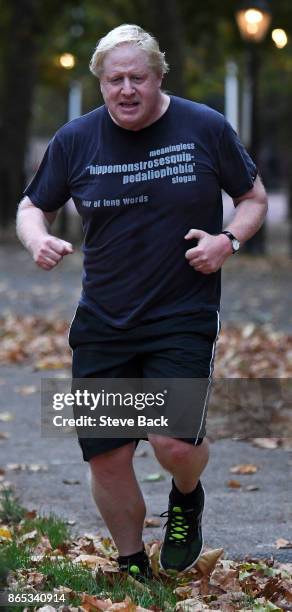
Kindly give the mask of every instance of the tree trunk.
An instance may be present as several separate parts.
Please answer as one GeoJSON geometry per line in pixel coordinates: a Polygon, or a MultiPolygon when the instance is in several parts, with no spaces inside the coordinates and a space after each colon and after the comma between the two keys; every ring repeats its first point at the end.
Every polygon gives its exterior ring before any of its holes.
{"type": "Polygon", "coordinates": [[[2,227],[6,227],[14,219],[18,202],[21,197],[25,179],[24,172],[24,164],[34,87],[36,79],[36,50],[34,30],[36,4],[34,0],[23,0],[11,4],[9,8],[10,13],[6,33],[6,41],[4,53],[1,106],[0,143],[0,223],[2,227]]]}
{"type": "MultiPolygon", "coordinates": [[[[249,149],[250,154],[254,162],[258,165],[259,163],[260,139],[260,129],[259,88],[259,84],[261,64],[260,49],[258,49],[255,43],[250,43],[248,51],[247,67],[248,69],[248,77],[250,81],[250,86],[252,94],[251,123],[251,141],[249,149]]],[[[266,251],[266,229],[264,223],[257,232],[244,246],[243,251],[250,255],[264,255],[266,251]]]]}
{"type": "Polygon", "coordinates": [[[166,76],[163,85],[166,90],[175,95],[184,96],[185,92],[184,67],[184,41],[183,24],[177,0],[144,0],[145,12],[145,23],[144,27],[149,29],[157,39],[161,50],[166,52],[166,60],[170,66],[170,71],[166,76]]]}

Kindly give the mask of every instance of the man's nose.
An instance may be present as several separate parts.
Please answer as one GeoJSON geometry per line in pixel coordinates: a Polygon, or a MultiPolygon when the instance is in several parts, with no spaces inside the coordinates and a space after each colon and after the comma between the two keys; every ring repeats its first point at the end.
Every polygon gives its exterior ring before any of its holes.
{"type": "Polygon", "coordinates": [[[122,92],[126,95],[131,95],[134,91],[134,89],[130,79],[128,78],[124,78],[122,85],[122,92]]]}

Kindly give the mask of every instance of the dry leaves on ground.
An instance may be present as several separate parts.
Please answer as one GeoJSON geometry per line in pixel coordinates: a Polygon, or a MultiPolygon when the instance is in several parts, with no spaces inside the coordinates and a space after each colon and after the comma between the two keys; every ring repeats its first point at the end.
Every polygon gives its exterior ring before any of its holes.
{"type": "Polygon", "coordinates": [[[275,331],[271,325],[256,326],[253,322],[241,326],[228,324],[222,329],[217,346],[217,352],[215,370],[215,376],[219,378],[235,377],[260,378],[274,378],[291,377],[292,373],[292,335],[286,334],[280,331],[275,331]]]}
{"type": "Polygon", "coordinates": [[[246,475],[253,474],[257,472],[258,468],[256,465],[250,464],[240,464],[230,468],[230,472],[233,473],[238,474],[242,474],[246,475]]]}
{"type": "MultiPolygon", "coordinates": [[[[146,549],[154,575],[154,580],[158,580],[162,589],[164,585],[172,589],[177,599],[176,612],[200,612],[204,611],[235,612],[252,612],[256,610],[267,612],[271,610],[290,610],[292,603],[292,564],[281,564],[270,559],[266,560],[249,559],[239,562],[223,559],[223,549],[205,550],[193,569],[172,577],[159,568],[160,541],[146,544],[146,549]]],[[[38,569],[39,564],[46,558],[56,561],[67,559],[75,565],[82,565],[88,568],[98,583],[101,577],[106,578],[111,586],[118,580],[122,582],[128,578],[119,572],[117,561],[117,553],[110,538],[104,538],[97,534],[85,534],[57,549],[53,550],[46,536],[42,536],[38,542],[35,538],[35,532],[23,533],[23,522],[17,526],[11,527],[3,524],[0,529],[3,539],[15,538],[19,544],[29,540],[32,547],[31,568],[9,571],[8,584],[11,589],[20,590],[27,586],[33,587],[35,592],[45,591],[47,576],[38,569]]],[[[107,593],[102,597],[83,592],[78,594],[83,600],[77,609],[69,604],[77,593],[61,585],[53,591],[65,594],[68,602],[66,606],[51,609],[65,612],[92,612],[99,611],[112,612],[116,610],[127,612],[171,612],[168,604],[161,608],[156,605],[145,608],[133,602],[133,596],[127,596],[121,601],[114,603],[107,593]]],[[[131,583],[141,595],[151,593],[151,582],[145,585],[131,579],[131,583]]],[[[47,611],[51,606],[43,606],[40,610],[47,611]]],[[[277,546],[285,543],[278,539],[277,546]]]]}
{"type": "MultiPolygon", "coordinates": [[[[270,325],[257,326],[253,323],[247,323],[242,326],[226,324],[221,331],[217,347],[215,374],[216,378],[241,377],[253,378],[264,377],[292,377],[292,336],[279,331],[275,331],[270,325]]],[[[0,319],[0,334],[1,340],[0,363],[15,364],[27,361],[32,363],[36,369],[66,368],[70,366],[71,354],[68,348],[68,322],[57,317],[17,316],[10,314],[0,319]]]]}
{"type": "Polygon", "coordinates": [[[26,362],[24,361],[32,362],[36,369],[54,369],[70,367],[71,359],[71,355],[69,350],[67,337],[68,333],[68,322],[54,317],[44,317],[28,316],[21,317],[10,314],[5,317],[0,319],[0,334],[1,340],[0,359],[0,363],[5,364],[16,364],[26,362]]]}

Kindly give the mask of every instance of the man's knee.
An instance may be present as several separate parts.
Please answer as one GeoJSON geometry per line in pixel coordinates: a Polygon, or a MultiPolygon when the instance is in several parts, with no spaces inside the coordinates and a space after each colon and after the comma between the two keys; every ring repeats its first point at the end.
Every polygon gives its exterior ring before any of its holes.
{"type": "MultiPolygon", "coordinates": [[[[161,436],[155,436],[149,436],[149,441],[158,457],[162,455],[168,460],[172,463],[179,463],[179,464],[187,462],[194,454],[194,448],[199,448],[189,443],[178,439],[161,436]]],[[[204,445],[204,441],[200,446],[204,445]]]]}

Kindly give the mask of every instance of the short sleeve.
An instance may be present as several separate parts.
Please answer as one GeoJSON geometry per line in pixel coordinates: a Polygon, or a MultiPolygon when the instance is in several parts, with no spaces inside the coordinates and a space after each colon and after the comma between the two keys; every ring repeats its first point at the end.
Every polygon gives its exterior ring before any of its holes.
{"type": "Polygon", "coordinates": [[[240,197],[252,188],[258,172],[255,164],[249,155],[230,124],[225,120],[224,129],[218,144],[217,153],[217,160],[219,171],[219,178],[221,187],[233,198],[240,197]]]}
{"type": "Polygon", "coordinates": [[[27,195],[36,206],[47,212],[55,211],[64,205],[70,198],[70,193],[68,185],[68,176],[66,156],[58,134],[56,134],[50,142],[39,167],[35,175],[30,183],[24,191],[24,195],[27,195]]]}

